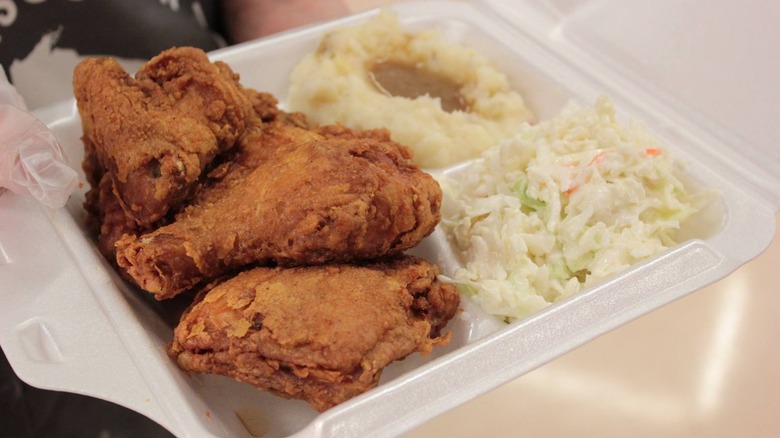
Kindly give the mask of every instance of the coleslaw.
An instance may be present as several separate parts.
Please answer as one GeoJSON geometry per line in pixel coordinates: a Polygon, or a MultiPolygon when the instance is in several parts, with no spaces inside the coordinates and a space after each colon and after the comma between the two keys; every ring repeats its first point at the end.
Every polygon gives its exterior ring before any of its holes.
{"type": "Polygon", "coordinates": [[[677,177],[683,166],[639,122],[618,123],[611,99],[602,95],[591,108],[570,102],[556,118],[535,125],[523,124],[516,135],[488,150],[477,160],[467,165],[457,173],[457,178],[445,178],[441,181],[444,194],[442,225],[459,253],[462,265],[451,278],[486,311],[512,322],[572,295],[676,244],[675,234],[683,221],[697,211],[699,196],[688,189],[677,177]]]}

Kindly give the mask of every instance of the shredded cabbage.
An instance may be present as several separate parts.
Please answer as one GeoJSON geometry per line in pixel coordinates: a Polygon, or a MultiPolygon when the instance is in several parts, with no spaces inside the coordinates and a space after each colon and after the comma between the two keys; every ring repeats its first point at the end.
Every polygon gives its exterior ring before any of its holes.
{"type": "Polygon", "coordinates": [[[443,178],[444,203],[442,223],[460,254],[464,266],[453,273],[453,280],[488,312],[511,321],[522,318],[611,276],[676,244],[675,233],[681,222],[697,211],[692,197],[675,174],[681,165],[638,123],[619,124],[610,98],[603,96],[591,108],[570,102],[556,118],[534,125],[523,124],[516,136],[497,145],[457,173],[457,178],[443,178]]]}

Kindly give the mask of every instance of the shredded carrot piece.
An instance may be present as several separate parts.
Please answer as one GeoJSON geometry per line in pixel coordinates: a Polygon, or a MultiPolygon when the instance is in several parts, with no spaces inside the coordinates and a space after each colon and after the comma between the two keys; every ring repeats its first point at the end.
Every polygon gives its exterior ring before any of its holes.
{"type": "Polygon", "coordinates": [[[588,167],[602,162],[604,158],[604,156],[613,151],[603,151],[598,154],[590,161],[586,167],[588,167]]]}
{"type": "Polygon", "coordinates": [[[645,150],[645,154],[648,156],[656,156],[661,154],[662,152],[660,149],[656,148],[648,148],[646,149],[645,150]]]}

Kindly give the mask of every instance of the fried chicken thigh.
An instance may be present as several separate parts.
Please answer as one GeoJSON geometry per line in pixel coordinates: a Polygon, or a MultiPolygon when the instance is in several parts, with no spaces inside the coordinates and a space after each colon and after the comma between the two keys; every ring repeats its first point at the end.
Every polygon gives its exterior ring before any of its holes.
{"type": "Polygon", "coordinates": [[[202,50],[185,47],[164,51],[144,65],[133,78],[112,58],[89,58],[78,64],[74,71],[73,86],[83,127],[85,147],[94,149],[95,158],[104,172],[109,175],[112,189],[124,211],[140,225],[147,226],[162,218],[169,209],[191,196],[193,186],[207,167],[218,154],[232,147],[243,132],[252,105],[238,82],[238,78],[225,63],[211,63],[202,50]]]}
{"type": "Polygon", "coordinates": [[[229,376],[284,397],[307,400],[315,410],[322,411],[377,386],[383,367],[416,352],[427,354],[435,345],[445,345],[449,340],[449,334],[442,336],[440,332],[459,308],[459,295],[453,285],[437,282],[437,266],[412,256],[401,256],[393,259],[362,265],[332,265],[289,268],[257,268],[243,272],[199,296],[199,300],[183,314],[168,351],[183,370],[229,376]]]}
{"type": "Polygon", "coordinates": [[[409,149],[391,141],[386,130],[355,132],[337,126],[311,131],[287,125],[271,125],[259,135],[263,140],[266,156],[251,171],[240,165],[228,170],[224,180],[202,190],[197,198],[176,216],[175,222],[139,236],[125,236],[117,242],[117,263],[144,289],[155,294],[158,299],[169,298],[202,282],[251,264],[294,266],[371,259],[399,253],[416,245],[434,230],[440,219],[441,190],[437,182],[413,163],[409,149]],[[231,177],[230,172],[239,172],[241,177],[231,177]]]}

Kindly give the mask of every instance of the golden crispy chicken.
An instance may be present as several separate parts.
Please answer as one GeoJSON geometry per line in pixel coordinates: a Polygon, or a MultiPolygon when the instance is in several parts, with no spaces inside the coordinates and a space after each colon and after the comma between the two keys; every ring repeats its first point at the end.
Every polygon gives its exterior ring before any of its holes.
{"type": "Polygon", "coordinates": [[[218,154],[232,147],[243,132],[252,106],[235,75],[225,63],[211,63],[202,50],[184,47],[167,50],[152,59],[140,69],[134,78],[127,74],[117,62],[110,58],[92,58],[82,61],[74,70],[73,87],[83,127],[85,148],[94,150],[94,158],[111,180],[112,189],[124,211],[140,225],[149,226],[165,216],[169,209],[185,200],[190,195],[201,174],[218,154]]]}
{"type": "Polygon", "coordinates": [[[289,268],[257,268],[244,272],[204,293],[199,294],[199,299],[182,317],[168,351],[184,371],[226,375],[287,398],[304,399],[319,412],[375,387],[385,366],[416,352],[427,354],[435,345],[445,345],[449,340],[449,333],[442,336],[441,331],[459,308],[459,296],[454,285],[437,282],[438,268],[423,260],[409,255],[363,265],[331,265],[289,268]]]}
{"type": "Polygon", "coordinates": [[[454,286],[437,282],[438,267],[421,259],[403,254],[432,232],[440,220],[441,191],[437,182],[413,163],[410,150],[392,141],[387,130],[353,131],[338,125],[309,129],[304,115],[284,113],[272,95],[241,87],[236,76],[224,63],[211,63],[198,49],[177,48],[160,53],[131,77],[112,59],[92,59],[82,62],[74,71],[74,87],[84,132],[84,169],[91,188],[84,203],[102,255],[113,261],[123,277],[162,299],[211,282],[182,317],[168,351],[183,370],[228,375],[285,397],[303,399],[321,411],[375,387],[387,364],[449,342],[449,336],[440,333],[459,308],[459,296],[454,286]]]}
{"type": "Polygon", "coordinates": [[[92,229],[97,238],[98,249],[103,256],[111,262],[115,262],[115,242],[127,233],[133,235],[150,231],[153,228],[138,225],[133,218],[126,215],[118,200],[111,190],[112,185],[109,176],[104,174],[97,186],[87,192],[85,206],[89,213],[88,224],[92,229]]]}
{"type": "Polygon", "coordinates": [[[230,164],[241,177],[232,176],[228,168],[222,181],[202,190],[196,199],[177,215],[175,221],[148,234],[124,237],[117,242],[117,263],[144,289],[155,294],[158,299],[169,298],[202,282],[250,264],[274,264],[289,266],[365,260],[400,253],[416,245],[434,230],[440,219],[441,190],[437,182],[414,163],[407,148],[391,141],[387,131],[354,132],[337,126],[311,131],[280,124],[272,124],[257,134],[267,155],[250,171],[238,164],[230,164]]]}
{"type": "MultiPolygon", "coordinates": [[[[286,113],[278,108],[278,102],[274,96],[250,89],[243,89],[252,105],[246,129],[242,132],[237,145],[229,152],[217,157],[207,173],[200,178],[191,188],[196,197],[203,187],[209,187],[226,178],[238,180],[243,177],[268,156],[263,144],[273,145],[273,141],[259,138],[264,135],[273,135],[272,132],[280,129],[277,124],[306,127],[305,117],[298,113],[286,113]]],[[[91,188],[87,193],[84,205],[88,215],[88,224],[97,239],[99,251],[112,263],[116,263],[115,243],[125,234],[136,235],[147,233],[172,221],[174,213],[186,206],[186,202],[171,207],[169,214],[151,224],[141,225],[125,212],[113,191],[113,185],[109,175],[105,173],[96,155],[95,147],[86,136],[84,140],[85,152],[83,167],[91,188]]],[[[208,192],[216,196],[220,195],[219,191],[212,190],[208,192]]],[[[207,203],[206,197],[202,196],[201,200],[207,203]]]]}

